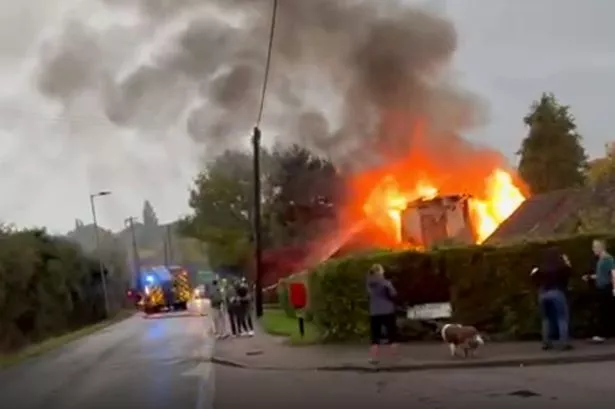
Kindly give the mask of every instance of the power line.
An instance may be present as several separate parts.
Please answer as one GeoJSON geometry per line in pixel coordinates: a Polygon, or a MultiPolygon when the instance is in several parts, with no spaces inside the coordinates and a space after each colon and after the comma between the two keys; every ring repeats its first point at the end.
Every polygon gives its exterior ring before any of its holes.
{"type": "Polygon", "coordinates": [[[261,96],[260,105],[257,118],[256,127],[259,127],[262,119],[267,88],[270,68],[272,51],[275,31],[277,11],[278,5],[278,0],[273,0],[273,6],[271,24],[268,47],[265,69],[264,78],[261,96]]]}

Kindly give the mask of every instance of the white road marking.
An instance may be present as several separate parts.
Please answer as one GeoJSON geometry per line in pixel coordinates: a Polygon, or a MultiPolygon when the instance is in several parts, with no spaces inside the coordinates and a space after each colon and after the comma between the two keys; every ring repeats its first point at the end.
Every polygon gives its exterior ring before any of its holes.
{"type": "Polygon", "coordinates": [[[196,366],[182,373],[182,376],[198,377],[197,385],[195,409],[213,409],[215,388],[213,365],[210,361],[213,351],[215,343],[215,339],[210,334],[210,329],[212,325],[211,318],[207,317],[204,321],[204,325],[200,328],[203,345],[200,350],[197,358],[199,362],[196,366]]]}

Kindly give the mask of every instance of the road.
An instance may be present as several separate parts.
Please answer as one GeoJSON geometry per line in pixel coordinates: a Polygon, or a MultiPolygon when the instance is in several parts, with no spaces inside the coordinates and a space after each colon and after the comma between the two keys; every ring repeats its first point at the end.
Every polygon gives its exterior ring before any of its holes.
{"type": "Polygon", "coordinates": [[[0,373],[0,400],[4,406],[14,409],[38,409],[54,407],[67,409],[87,407],[91,409],[121,407],[208,409],[212,407],[212,364],[205,362],[212,352],[213,341],[209,335],[209,323],[206,318],[183,313],[174,317],[144,319],[140,314],[66,346],[61,349],[0,373]]]}
{"type": "Polygon", "coordinates": [[[205,409],[228,409],[238,407],[286,407],[311,409],[324,404],[350,404],[357,408],[373,408],[380,406],[391,408],[435,409],[458,408],[492,409],[496,405],[503,408],[575,408],[584,404],[596,409],[611,408],[615,399],[614,377],[615,363],[601,363],[535,367],[445,370],[403,373],[362,373],[295,371],[252,370],[215,366],[207,362],[213,348],[213,341],[209,335],[210,323],[207,318],[192,315],[149,319],[136,316],[44,356],[29,361],[0,373],[0,400],[4,406],[14,409],[40,409],[54,407],[72,409],[87,407],[91,409],[118,407],[205,409]]]}
{"type": "Polygon", "coordinates": [[[215,386],[215,409],[229,409],[237,407],[286,407],[296,409],[349,406],[358,409],[362,408],[463,409],[467,408],[480,409],[502,408],[507,409],[570,409],[584,406],[595,409],[612,408],[615,397],[614,375],[615,363],[598,363],[536,367],[500,368],[461,370],[444,370],[390,374],[384,373],[369,374],[333,372],[260,371],[223,367],[216,367],[215,386]]]}

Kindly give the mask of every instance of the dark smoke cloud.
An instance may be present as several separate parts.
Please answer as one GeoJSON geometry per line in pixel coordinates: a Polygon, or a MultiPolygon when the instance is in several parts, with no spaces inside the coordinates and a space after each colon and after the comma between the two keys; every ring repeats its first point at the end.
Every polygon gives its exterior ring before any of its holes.
{"type": "MultiPolygon", "coordinates": [[[[445,19],[399,1],[280,0],[265,120],[286,142],[298,142],[333,158],[339,163],[379,152],[397,152],[409,148],[411,128],[416,119],[428,120],[443,135],[475,125],[479,110],[475,100],[441,79],[457,44],[455,28],[445,19]],[[341,107],[334,107],[324,92],[319,96],[319,89],[341,97],[341,107]]],[[[194,140],[213,150],[231,147],[248,134],[256,118],[264,69],[272,2],[268,0],[101,0],[111,8],[131,7],[138,10],[154,29],[181,18],[185,24],[146,62],[138,64],[125,77],[95,78],[103,75],[96,67],[102,57],[96,53],[108,35],[71,24],[42,64],[38,87],[47,95],[66,102],[74,95],[97,84],[107,116],[113,123],[146,129],[154,123],[185,121],[185,129],[194,140]],[[68,81],[60,72],[73,72],[68,81]]]]}
{"type": "Polygon", "coordinates": [[[41,69],[38,80],[38,86],[42,93],[50,97],[68,101],[95,82],[99,72],[99,66],[93,63],[101,59],[100,51],[97,38],[83,26],[71,20],[67,25],[59,40],[59,43],[46,45],[41,52],[41,69]]]}

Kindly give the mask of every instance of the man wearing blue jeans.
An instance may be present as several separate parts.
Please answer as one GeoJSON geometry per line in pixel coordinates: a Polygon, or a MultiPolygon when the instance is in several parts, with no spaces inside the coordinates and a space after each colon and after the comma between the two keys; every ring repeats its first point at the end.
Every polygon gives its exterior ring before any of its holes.
{"type": "Polygon", "coordinates": [[[542,319],[542,331],[543,349],[550,349],[553,347],[551,338],[553,333],[557,332],[560,344],[563,349],[570,349],[569,338],[569,311],[565,294],[559,289],[551,289],[539,292],[539,303],[542,319]],[[557,331],[552,328],[552,324],[557,326],[557,331]]]}
{"type": "Polygon", "coordinates": [[[553,348],[553,334],[557,332],[558,336],[559,345],[561,349],[567,350],[572,348],[569,342],[569,312],[566,292],[571,271],[570,264],[566,256],[562,254],[555,248],[550,248],[545,252],[544,259],[540,267],[533,269],[531,275],[538,288],[538,302],[542,320],[542,333],[543,349],[545,350],[553,348]]]}
{"type": "Polygon", "coordinates": [[[583,276],[585,281],[593,280],[594,284],[596,306],[595,317],[595,327],[593,341],[595,342],[602,343],[608,338],[615,336],[615,295],[613,292],[613,283],[615,280],[615,262],[612,256],[607,252],[605,243],[601,240],[595,240],[592,244],[592,249],[594,253],[598,258],[596,265],[594,274],[583,276]]]}

